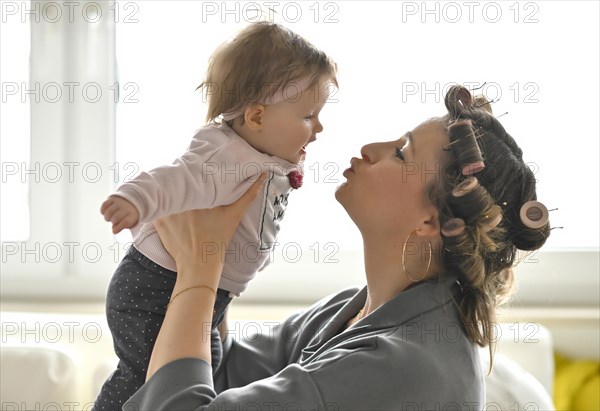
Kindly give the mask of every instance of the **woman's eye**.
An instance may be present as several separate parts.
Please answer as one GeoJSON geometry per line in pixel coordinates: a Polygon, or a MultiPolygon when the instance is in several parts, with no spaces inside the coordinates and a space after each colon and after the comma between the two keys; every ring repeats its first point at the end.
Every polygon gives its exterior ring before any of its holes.
{"type": "Polygon", "coordinates": [[[399,158],[404,161],[404,157],[401,149],[397,147],[395,149],[395,155],[399,158]]]}

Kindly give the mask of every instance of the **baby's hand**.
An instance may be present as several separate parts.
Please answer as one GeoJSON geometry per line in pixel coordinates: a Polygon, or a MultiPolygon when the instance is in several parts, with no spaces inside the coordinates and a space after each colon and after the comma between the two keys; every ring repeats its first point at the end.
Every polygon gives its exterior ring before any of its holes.
{"type": "Polygon", "coordinates": [[[102,205],[100,210],[106,221],[110,221],[112,224],[112,230],[114,234],[120,233],[121,229],[134,227],[138,222],[139,214],[135,206],[127,200],[118,196],[110,196],[102,205]]]}

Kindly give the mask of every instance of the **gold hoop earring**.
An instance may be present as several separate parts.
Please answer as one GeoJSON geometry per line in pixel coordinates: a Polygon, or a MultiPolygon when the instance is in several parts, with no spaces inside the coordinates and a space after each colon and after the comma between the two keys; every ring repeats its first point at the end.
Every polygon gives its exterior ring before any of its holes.
{"type": "Polygon", "coordinates": [[[406,250],[406,246],[410,238],[416,231],[415,229],[409,236],[408,236],[403,246],[402,255],[402,266],[405,272],[408,279],[413,282],[418,282],[422,280],[426,277],[430,267],[432,258],[432,246],[430,241],[428,241],[429,247],[429,257],[427,267],[425,272],[420,278],[416,279],[411,278],[407,269],[406,268],[405,264],[406,260],[405,254],[406,250]]]}

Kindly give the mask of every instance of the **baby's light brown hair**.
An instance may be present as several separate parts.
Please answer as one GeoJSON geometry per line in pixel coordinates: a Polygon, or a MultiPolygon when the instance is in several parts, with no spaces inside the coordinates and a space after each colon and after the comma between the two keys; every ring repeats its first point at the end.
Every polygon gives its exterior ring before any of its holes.
{"type": "Polygon", "coordinates": [[[259,22],[250,25],[241,31],[231,40],[220,45],[211,56],[205,78],[198,88],[205,94],[208,102],[206,123],[215,123],[220,114],[240,110],[249,103],[265,101],[272,97],[276,92],[301,79],[310,78],[310,87],[328,87],[328,84],[316,84],[325,77],[327,81],[337,87],[337,65],[328,55],[294,32],[276,23],[259,22]]]}

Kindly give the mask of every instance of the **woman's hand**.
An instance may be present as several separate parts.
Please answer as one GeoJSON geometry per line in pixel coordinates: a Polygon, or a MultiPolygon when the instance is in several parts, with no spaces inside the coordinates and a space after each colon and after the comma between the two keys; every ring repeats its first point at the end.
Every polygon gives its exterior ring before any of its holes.
{"type": "Polygon", "coordinates": [[[169,216],[155,221],[157,231],[164,246],[174,259],[179,270],[189,263],[193,263],[193,259],[201,257],[204,263],[211,255],[222,256],[221,248],[227,246],[238,226],[244,213],[248,207],[255,199],[262,188],[267,176],[264,172],[257,180],[236,202],[226,206],[220,206],[212,209],[192,210],[169,216]]]}
{"type": "Polygon", "coordinates": [[[175,260],[178,272],[175,287],[152,353],[146,377],[148,379],[160,368],[170,362],[187,357],[199,358],[211,362],[211,327],[216,288],[221,274],[223,263],[221,253],[215,253],[213,248],[209,250],[209,246],[226,247],[237,228],[246,209],[258,195],[267,176],[263,173],[257,180],[235,203],[210,209],[189,211],[170,216],[157,221],[155,225],[165,247],[175,260]]]}

